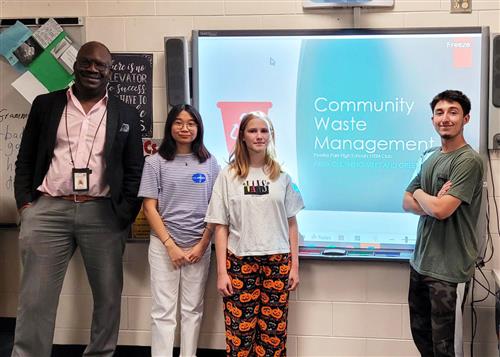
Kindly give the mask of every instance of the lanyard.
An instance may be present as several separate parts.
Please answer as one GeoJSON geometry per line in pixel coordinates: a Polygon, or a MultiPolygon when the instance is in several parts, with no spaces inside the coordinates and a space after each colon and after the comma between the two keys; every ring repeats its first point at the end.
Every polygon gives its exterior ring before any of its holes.
{"type": "MultiPolygon", "coordinates": [[[[106,108],[100,120],[97,128],[94,135],[89,155],[86,166],[86,168],[88,168],[93,149],[97,134],[101,126],[103,120],[107,112],[107,108],[106,108]]],[[[70,141],[69,134],[68,126],[67,111],[67,105],[66,103],[65,110],[65,124],[69,150],[70,152],[70,156],[72,167],[75,168],[70,141]]]]}

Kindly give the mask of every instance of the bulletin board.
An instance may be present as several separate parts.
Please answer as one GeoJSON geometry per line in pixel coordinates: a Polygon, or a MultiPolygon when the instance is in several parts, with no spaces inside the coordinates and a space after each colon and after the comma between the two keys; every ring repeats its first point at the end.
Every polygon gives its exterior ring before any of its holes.
{"type": "MultiPolygon", "coordinates": [[[[0,57],[0,226],[16,225],[18,217],[14,196],[14,186],[15,163],[23,132],[31,105],[29,101],[11,85],[23,74],[16,66],[12,66],[4,57],[0,57]]],[[[80,18],[54,18],[63,27],[64,31],[77,47],[85,42],[85,33],[84,20],[80,18]]],[[[18,20],[30,28],[33,32],[49,19],[31,18],[29,19],[0,19],[0,32],[4,31],[11,26],[18,20]]],[[[39,67],[35,69],[42,76],[46,76],[48,83],[54,80],[54,71],[45,71],[44,65],[46,58],[36,63],[39,67]]],[[[60,89],[48,86],[50,91],[60,89]]],[[[59,75],[64,75],[62,70],[59,75]]]]}

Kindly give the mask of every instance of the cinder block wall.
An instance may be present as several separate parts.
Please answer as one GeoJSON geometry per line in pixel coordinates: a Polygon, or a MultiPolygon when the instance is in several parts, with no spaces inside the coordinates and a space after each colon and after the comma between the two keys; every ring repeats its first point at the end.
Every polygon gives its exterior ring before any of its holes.
{"type": "MultiPolygon", "coordinates": [[[[163,36],[185,36],[190,38],[192,29],[276,29],[299,28],[344,28],[353,26],[352,10],[303,11],[300,0],[173,0],[103,1],[97,0],[75,1],[47,1],[39,0],[21,1],[1,0],[0,5],[0,18],[85,16],[87,40],[98,40],[108,45],[112,51],[154,52],[154,135],[160,137],[166,115],[163,36]]],[[[327,262],[309,260],[301,262],[301,284],[291,298],[288,348],[291,356],[418,356],[411,339],[406,298],[408,283],[408,265],[403,263],[327,262]]],[[[450,0],[396,0],[394,9],[362,10],[359,26],[380,28],[391,27],[489,26],[492,33],[500,32],[500,0],[472,0],[473,12],[469,14],[449,14],[450,0]]],[[[148,345],[150,341],[150,300],[147,249],[146,244],[128,244],[125,256],[125,283],[122,301],[122,317],[119,344],[148,345]]],[[[56,343],[84,343],[88,340],[92,299],[80,257],[77,253],[70,265],[60,301],[55,339],[56,343]]],[[[15,317],[19,282],[20,264],[17,252],[17,231],[0,231],[0,317],[15,317]]],[[[206,296],[206,310],[199,347],[224,349],[224,329],[220,299],[215,291],[215,269],[211,269],[206,296]]],[[[477,306],[478,325],[475,341],[475,356],[498,356],[494,322],[494,299],[490,297],[477,306]]],[[[493,290],[492,269],[500,269],[500,248],[484,269],[486,278],[493,290]]],[[[497,191],[500,187],[500,154],[492,152],[492,169],[497,191]]],[[[466,356],[469,352],[471,337],[470,310],[466,309],[466,356]]],[[[499,247],[498,228],[491,225],[494,244],[499,247]]],[[[476,298],[485,294],[479,287],[475,293],[476,298]]]]}

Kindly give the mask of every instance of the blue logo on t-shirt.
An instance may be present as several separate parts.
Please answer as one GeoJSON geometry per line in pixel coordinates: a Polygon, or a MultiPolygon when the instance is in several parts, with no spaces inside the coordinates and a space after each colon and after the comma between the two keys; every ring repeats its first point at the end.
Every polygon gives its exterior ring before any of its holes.
{"type": "Polygon", "coordinates": [[[206,180],[206,176],[204,174],[200,173],[196,173],[192,175],[192,181],[195,183],[204,183],[206,180]]]}

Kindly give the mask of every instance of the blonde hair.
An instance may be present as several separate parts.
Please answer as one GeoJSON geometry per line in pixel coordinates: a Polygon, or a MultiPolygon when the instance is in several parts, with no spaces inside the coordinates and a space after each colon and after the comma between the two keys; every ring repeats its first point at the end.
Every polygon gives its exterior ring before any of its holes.
{"type": "Polygon", "coordinates": [[[248,149],[244,140],[244,132],[251,119],[260,119],[267,123],[270,133],[270,137],[267,145],[265,157],[264,171],[270,180],[274,181],[278,178],[281,172],[281,165],[276,161],[275,142],[275,137],[273,125],[267,115],[259,111],[247,113],[242,117],[234,149],[229,158],[229,165],[237,177],[244,179],[248,176],[250,164],[248,149]]]}

